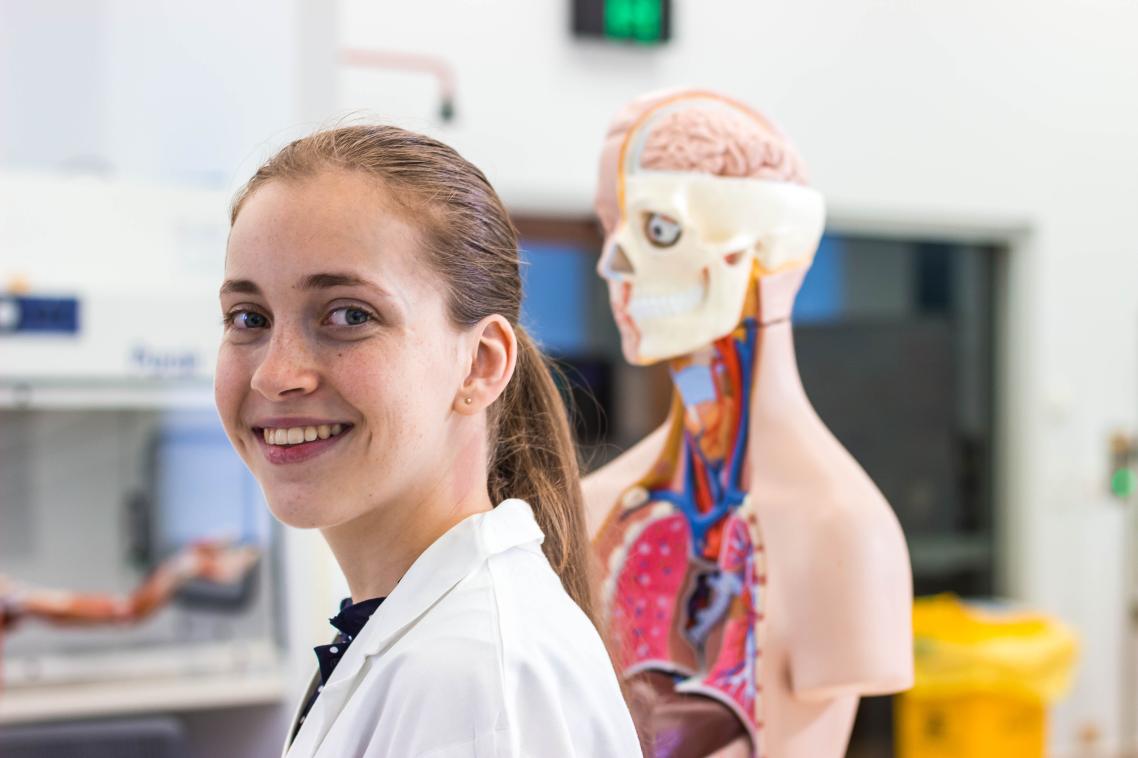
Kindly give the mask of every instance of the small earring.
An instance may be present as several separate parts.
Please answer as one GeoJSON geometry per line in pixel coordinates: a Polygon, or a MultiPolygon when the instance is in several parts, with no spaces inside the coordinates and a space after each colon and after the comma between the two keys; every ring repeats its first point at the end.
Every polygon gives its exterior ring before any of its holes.
{"type": "Polygon", "coordinates": [[[469,396],[465,397],[464,402],[466,405],[470,405],[472,402],[472,397],[469,396]]]}

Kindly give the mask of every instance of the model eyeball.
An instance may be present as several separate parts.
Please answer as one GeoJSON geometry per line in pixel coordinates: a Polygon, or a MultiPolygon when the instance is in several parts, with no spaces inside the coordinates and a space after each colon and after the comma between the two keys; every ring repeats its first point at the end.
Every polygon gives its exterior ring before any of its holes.
{"type": "Polygon", "coordinates": [[[657,213],[652,213],[645,216],[645,235],[653,245],[663,248],[670,247],[676,244],[682,235],[682,226],[675,220],[665,215],[657,213]]]}

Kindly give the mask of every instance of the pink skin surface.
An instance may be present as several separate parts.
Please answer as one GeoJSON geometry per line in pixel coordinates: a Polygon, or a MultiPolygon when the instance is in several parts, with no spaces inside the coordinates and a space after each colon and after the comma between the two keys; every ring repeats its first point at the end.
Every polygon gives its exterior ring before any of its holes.
{"type": "Polygon", "coordinates": [[[510,380],[513,331],[496,322],[460,330],[447,316],[442,283],[421,260],[418,232],[388,198],[378,181],[362,174],[328,171],[304,180],[270,181],[247,199],[230,233],[220,304],[227,323],[218,359],[214,391],[220,416],[232,444],[260,483],[273,514],[287,526],[321,529],[346,576],[354,599],[386,594],[421,551],[462,517],[491,508],[486,487],[486,407],[510,380]],[[265,443],[262,429],[322,424],[343,424],[341,435],[286,448],[265,443]],[[507,369],[488,384],[474,367],[507,369]]]}

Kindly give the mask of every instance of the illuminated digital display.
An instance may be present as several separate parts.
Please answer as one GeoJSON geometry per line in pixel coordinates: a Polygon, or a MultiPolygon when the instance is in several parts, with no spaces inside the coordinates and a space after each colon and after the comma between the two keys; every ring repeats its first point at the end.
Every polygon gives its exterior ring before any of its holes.
{"type": "Polygon", "coordinates": [[[576,35],[594,37],[645,44],[657,44],[667,41],[671,35],[671,0],[573,0],[573,30],[576,35]]]}

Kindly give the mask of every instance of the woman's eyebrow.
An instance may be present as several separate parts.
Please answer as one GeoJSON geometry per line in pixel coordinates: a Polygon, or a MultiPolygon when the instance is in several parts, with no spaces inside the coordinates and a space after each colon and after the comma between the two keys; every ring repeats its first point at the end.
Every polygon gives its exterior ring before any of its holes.
{"type": "MultiPolygon", "coordinates": [[[[340,286],[363,286],[371,288],[386,296],[390,296],[389,292],[377,284],[352,273],[333,273],[329,272],[309,275],[300,281],[299,288],[303,290],[325,289],[340,286]]],[[[224,281],[220,289],[219,295],[234,294],[242,294],[261,295],[261,290],[253,281],[246,279],[230,279],[224,281]]]]}
{"type": "Polygon", "coordinates": [[[309,275],[301,281],[300,288],[305,290],[330,288],[340,286],[363,286],[371,288],[385,295],[390,295],[387,290],[375,283],[352,273],[327,272],[309,275]]]}
{"type": "Polygon", "coordinates": [[[220,295],[233,294],[245,294],[260,295],[261,292],[258,286],[250,280],[241,279],[237,280],[230,279],[223,282],[219,292],[220,295]]]}

